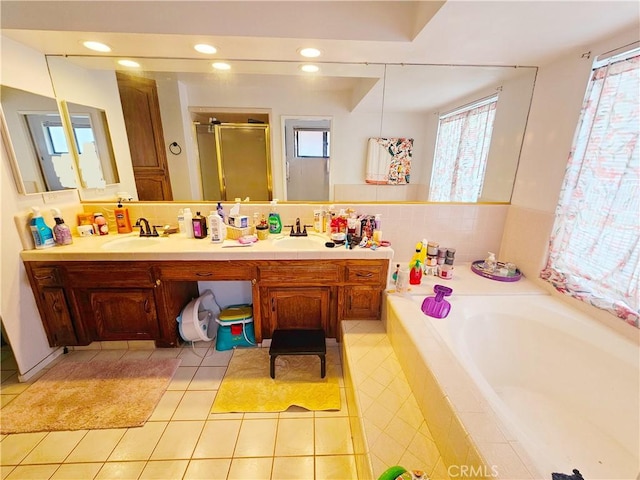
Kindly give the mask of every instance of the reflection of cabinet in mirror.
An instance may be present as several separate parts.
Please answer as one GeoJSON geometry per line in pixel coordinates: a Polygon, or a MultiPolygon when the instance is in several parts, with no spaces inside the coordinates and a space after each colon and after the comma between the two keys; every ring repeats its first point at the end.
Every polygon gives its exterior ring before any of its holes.
{"type": "Polygon", "coordinates": [[[165,149],[165,145],[158,100],[157,89],[155,81],[140,77],[133,77],[116,72],[125,125],[131,154],[133,171],[139,200],[143,201],[166,200],[173,200],[165,149]]]}
{"type": "Polygon", "coordinates": [[[257,123],[226,123],[224,124],[196,124],[198,151],[204,200],[230,200],[248,197],[252,200],[259,201],[272,200],[270,161],[269,125],[257,123]]]}

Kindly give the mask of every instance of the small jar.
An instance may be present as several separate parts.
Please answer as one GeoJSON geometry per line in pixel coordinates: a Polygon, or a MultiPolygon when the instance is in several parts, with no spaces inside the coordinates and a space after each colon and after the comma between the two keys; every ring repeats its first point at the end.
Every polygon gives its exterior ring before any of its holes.
{"type": "Polygon", "coordinates": [[[109,232],[108,226],[107,222],[102,213],[95,213],[94,216],[94,223],[96,226],[96,230],[99,234],[100,235],[107,235],[109,232]]]}
{"type": "Polygon", "coordinates": [[[432,256],[437,257],[438,253],[438,248],[439,244],[435,242],[428,242],[427,247],[427,255],[431,255],[432,256]]]}
{"type": "Polygon", "coordinates": [[[453,275],[453,266],[448,264],[443,264],[439,269],[439,277],[445,279],[451,279],[453,275]]]}
{"type": "Polygon", "coordinates": [[[264,224],[258,224],[256,227],[256,234],[258,239],[261,240],[265,240],[269,238],[269,229],[268,225],[264,224]]]}

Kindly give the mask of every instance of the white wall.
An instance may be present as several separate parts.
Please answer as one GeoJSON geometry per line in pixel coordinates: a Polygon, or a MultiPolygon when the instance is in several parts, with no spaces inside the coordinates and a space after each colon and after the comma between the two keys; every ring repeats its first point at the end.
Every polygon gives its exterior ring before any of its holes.
{"type": "MultiPolygon", "coordinates": [[[[49,347],[46,337],[20,255],[22,246],[13,215],[30,210],[31,205],[40,207],[48,224],[54,224],[48,209],[55,206],[62,209],[63,216],[75,216],[73,212],[81,209],[77,191],[55,192],[44,194],[23,195],[19,194],[13,177],[7,153],[2,145],[0,149],[0,157],[2,164],[0,170],[0,195],[2,207],[0,211],[0,254],[1,258],[0,291],[0,313],[6,334],[16,359],[21,375],[28,377],[31,369],[55,353],[55,349],[49,347]]],[[[2,62],[0,63],[2,84],[30,91],[50,97],[54,96],[44,57],[39,53],[5,37],[1,37],[2,62]]]]}

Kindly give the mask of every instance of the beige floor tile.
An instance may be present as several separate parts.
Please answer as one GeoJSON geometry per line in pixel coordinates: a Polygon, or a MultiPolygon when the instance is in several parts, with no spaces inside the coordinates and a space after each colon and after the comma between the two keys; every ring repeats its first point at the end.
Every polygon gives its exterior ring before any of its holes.
{"type": "Polygon", "coordinates": [[[206,348],[196,348],[192,350],[191,348],[183,348],[177,358],[181,359],[181,366],[185,367],[190,366],[200,366],[206,353],[208,349],[206,348]]]}
{"type": "Polygon", "coordinates": [[[148,422],[141,427],[128,429],[110,456],[108,461],[124,461],[147,460],[149,459],[162,434],[167,426],[167,422],[148,422]]]}
{"type": "Polygon", "coordinates": [[[164,460],[162,461],[152,461],[148,462],[139,478],[141,479],[155,479],[159,480],[180,479],[183,477],[188,465],[188,460],[164,460]]]}
{"type": "Polygon", "coordinates": [[[316,412],[308,410],[302,407],[295,406],[290,406],[286,411],[278,413],[279,418],[313,418],[316,412]]]}
{"type": "Polygon", "coordinates": [[[193,458],[231,458],[235,448],[239,433],[242,420],[214,420],[206,422],[195,449],[193,453],[193,458]]]}
{"type": "Polygon", "coordinates": [[[193,377],[188,387],[189,390],[218,390],[226,371],[226,367],[212,366],[200,366],[193,377]]]}
{"type": "Polygon", "coordinates": [[[269,480],[271,477],[271,473],[273,458],[271,457],[264,458],[234,458],[231,463],[229,474],[226,480],[269,480]]]}
{"type": "Polygon", "coordinates": [[[111,462],[105,463],[95,478],[97,480],[114,480],[118,479],[125,480],[131,480],[138,479],[146,464],[146,461],[131,461],[127,462],[111,462]]]}
{"type": "Polygon", "coordinates": [[[79,462],[105,462],[111,454],[118,443],[126,433],[127,429],[106,429],[102,430],[91,430],[86,434],[67,458],[64,463],[79,462]]]}
{"type": "Polygon", "coordinates": [[[211,413],[208,419],[211,420],[242,420],[244,417],[244,413],[211,413]]]}
{"type": "Polygon", "coordinates": [[[338,455],[334,456],[316,456],[315,461],[316,467],[315,465],[316,480],[336,480],[357,479],[357,474],[355,461],[355,457],[352,455],[338,455]]]}
{"type": "Polygon", "coordinates": [[[188,386],[196,372],[199,367],[191,367],[178,367],[167,389],[175,391],[176,390],[187,390],[188,386]]]}
{"type": "Polygon", "coordinates": [[[181,400],[184,395],[185,391],[166,391],[161,398],[149,419],[149,421],[170,421],[181,400]]]}
{"type": "Polygon", "coordinates": [[[275,457],[273,462],[272,473],[272,479],[277,480],[314,480],[315,476],[315,462],[313,456],[304,456],[300,457],[275,457]]]}
{"type": "Polygon", "coordinates": [[[28,465],[16,467],[6,478],[6,480],[41,480],[50,478],[59,467],[57,464],[49,464],[47,465],[28,465]]]}
{"type": "Polygon", "coordinates": [[[25,458],[21,464],[34,464],[57,463],[62,463],[65,459],[78,444],[87,433],[86,429],[77,431],[69,431],[49,432],[46,436],[25,458]]]}
{"type": "Polygon", "coordinates": [[[0,465],[0,479],[5,480],[9,475],[16,467],[14,466],[10,466],[0,465]]]}
{"type": "Polygon", "coordinates": [[[171,421],[188,420],[206,420],[209,416],[215,395],[215,391],[186,391],[174,413],[171,421]]]}
{"type": "Polygon", "coordinates": [[[226,458],[224,459],[207,459],[191,460],[184,476],[184,480],[225,480],[228,474],[231,462],[231,458],[226,458]]]}
{"type": "Polygon", "coordinates": [[[155,359],[177,358],[181,351],[181,349],[177,348],[156,348],[153,352],[150,358],[155,359]]]}
{"type": "Polygon", "coordinates": [[[348,417],[330,417],[326,418],[315,418],[315,455],[330,455],[353,454],[353,449],[350,428],[348,417]]]}
{"type": "Polygon", "coordinates": [[[233,354],[233,350],[221,351],[213,350],[207,353],[211,354],[204,358],[200,366],[218,366],[227,367],[233,354]]]}
{"type": "Polygon", "coordinates": [[[100,462],[96,463],[85,463],[63,464],[56,471],[50,479],[53,480],[82,480],[93,479],[101,469],[103,464],[100,462]]]}
{"type": "Polygon", "coordinates": [[[275,419],[279,418],[279,412],[246,412],[248,413],[244,413],[244,419],[275,419]]]}
{"type": "Polygon", "coordinates": [[[275,452],[276,456],[314,455],[314,420],[311,418],[295,418],[291,419],[279,419],[276,439],[275,452]]]}
{"type": "Polygon", "coordinates": [[[151,456],[151,460],[165,460],[190,459],[192,455],[205,423],[204,421],[171,421],[168,425],[158,443],[151,456]]]}
{"type": "Polygon", "coordinates": [[[0,445],[0,464],[5,465],[18,465],[29,453],[36,445],[44,439],[48,432],[38,432],[36,433],[26,433],[10,435],[3,439],[0,445]]]}
{"type": "Polygon", "coordinates": [[[278,419],[255,419],[253,420],[243,420],[234,454],[234,457],[254,457],[273,456],[275,443],[276,432],[278,419]],[[256,439],[261,439],[257,443],[256,439]]]}
{"type": "Polygon", "coordinates": [[[17,378],[17,370],[13,369],[7,370],[4,369],[4,365],[0,364],[3,368],[0,372],[0,382],[4,382],[11,378],[12,377],[16,376],[17,378]]]}
{"type": "Polygon", "coordinates": [[[149,359],[153,352],[153,350],[147,349],[130,349],[123,355],[122,360],[142,360],[149,359]]]}
{"type": "Polygon", "coordinates": [[[0,384],[0,394],[5,395],[16,395],[21,393],[25,391],[30,385],[32,381],[28,383],[24,382],[19,382],[17,376],[12,376],[8,379],[0,384]]]}
{"type": "Polygon", "coordinates": [[[107,349],[108,350],[103,349],[98,352],[92,360],[93,361],[112,361],[121,360],[127,350],[121,349],[113,349],[115,350],[107,349]]]}

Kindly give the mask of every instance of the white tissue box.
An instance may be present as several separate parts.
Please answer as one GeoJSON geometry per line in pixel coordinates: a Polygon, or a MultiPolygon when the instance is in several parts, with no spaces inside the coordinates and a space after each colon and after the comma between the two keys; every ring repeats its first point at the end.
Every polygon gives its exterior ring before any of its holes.
{"type": "Polygon", "coordinates": [[[249,226],[249,220],[248,216],[244,215],[230,215],[228,218],[228,224],[235,227],[240,228],[244,228],[249,226]]]}

